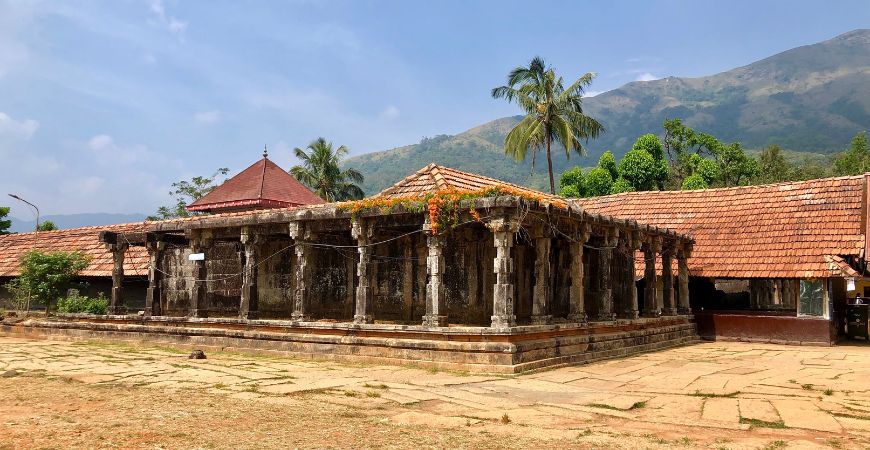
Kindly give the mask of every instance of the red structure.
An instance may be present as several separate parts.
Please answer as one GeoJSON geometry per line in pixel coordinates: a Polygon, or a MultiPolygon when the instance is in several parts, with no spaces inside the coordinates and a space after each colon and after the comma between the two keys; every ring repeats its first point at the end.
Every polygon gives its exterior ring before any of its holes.
{"type": "Polygon", "coordinates": [[[208,194],[187,206],[187,210],[191,212],[201,212],[216,213],[264,209],[283,208],[325,203],[322,199],[291,175],[269,159],[265,152],[263,158],[235,176],[229,179],[208,194]]]}

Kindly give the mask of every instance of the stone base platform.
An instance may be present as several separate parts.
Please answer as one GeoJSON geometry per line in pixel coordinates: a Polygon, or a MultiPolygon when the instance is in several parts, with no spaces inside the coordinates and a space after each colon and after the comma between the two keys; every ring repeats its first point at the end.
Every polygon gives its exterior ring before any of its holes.
{"type": "Polygon", "coordinates": [[[592,323],[586,325],[570,324],[519,326],[504,330],[479,327],[434,328],[406,325],[334,323],[174,317],[104,316],[99,317],[70,315],[48,319],[30,319],[12,323],[0,322],[0,334],[8,336],[68,340],[94,340],[179,346],[364,363],[413,364],[437,369],[497,373],[516,373],[544,368],[583,363],[672,347],[700,341],[692,315],[592,323]]]}

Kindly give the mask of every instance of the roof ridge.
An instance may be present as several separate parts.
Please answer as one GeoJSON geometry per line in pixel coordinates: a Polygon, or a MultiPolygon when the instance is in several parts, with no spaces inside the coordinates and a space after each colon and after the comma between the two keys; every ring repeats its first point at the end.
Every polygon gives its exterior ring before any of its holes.
{"type": "Polygon", "coordinates": [[[428,172],[434,183],[439,190],[447,189],[450,187],[443,174],[440,173],[441,166],[433,164],[431,169],[428,172]]]}
{"type": "Polygon", "coordinates": [[[263,165],[263,169],[261,173],[261,179],[259,191],[258,195],[258,199],[262,199],[263,191],[264,191],[265,179],[266,169],[270,161],[267,156],[264,155],[263,161],[264,161],[263,165]]]}

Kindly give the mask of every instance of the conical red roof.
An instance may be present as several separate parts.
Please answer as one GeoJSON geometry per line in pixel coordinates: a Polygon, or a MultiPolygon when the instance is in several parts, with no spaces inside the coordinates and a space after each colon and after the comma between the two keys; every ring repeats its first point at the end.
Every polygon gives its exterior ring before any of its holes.
{"type": "Polygon", "coordinates": [[[326,203],[321,198],[287,172],[266,157],[253,164],[253,165],[229,179],[206,195],[187,206],[188,211],[200,211],[221,212],[229,210],[275,208],[326,203]]]}

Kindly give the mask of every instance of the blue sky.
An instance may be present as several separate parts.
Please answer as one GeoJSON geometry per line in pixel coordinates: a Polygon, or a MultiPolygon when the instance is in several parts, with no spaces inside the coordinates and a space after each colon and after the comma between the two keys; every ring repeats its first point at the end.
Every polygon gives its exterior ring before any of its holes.
{"type": "MultiPolygon", "coordinates": [[[[170,203],[167,194],[172,181],[210,173],[224,165],[236,173],[257,159],[266,143],[274,160],[287,169],[294,163],[290,150],[323,135],[357,154],[418,142],[424,136],[456,133],[499,117],[518,113],[515,106],[489,98],[489,89],[503,83],[507,71],[539,54],[568,78],[590,71],[599,73],[591,89],[600,93],[631,81],[670,76],[699,76],[717,73],[801,45],[814,43],[851,30],[870,26],[870,6],[865,2],[748,1],[572,2],[540,2],[541,13],[527,13],[532,2],[492,1],[202,1],[142,0],[48,2],[0,0],[0,193],[14,192],[38,204],[45,215],[84,212],[153,212],[158,205],[170,203]]],[[[30,219],[28,211],[8,200],[0,201],[13,207],[13,216],[30,219]]]]}

